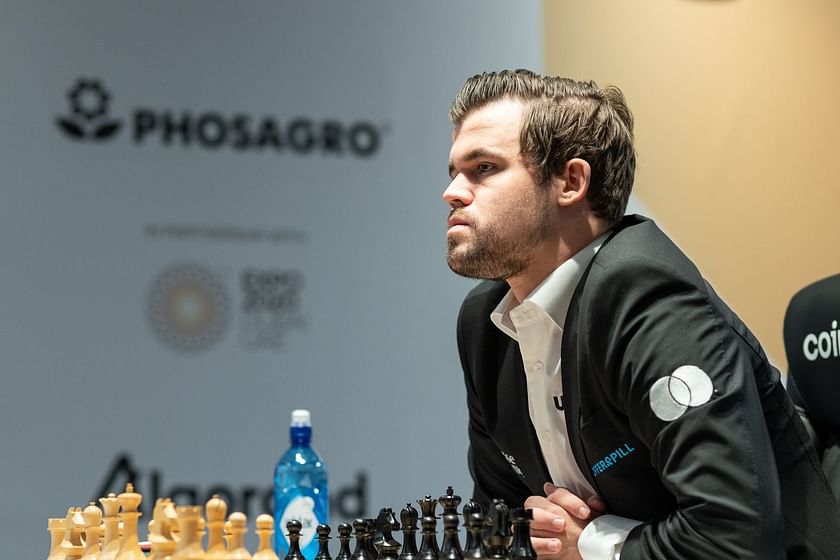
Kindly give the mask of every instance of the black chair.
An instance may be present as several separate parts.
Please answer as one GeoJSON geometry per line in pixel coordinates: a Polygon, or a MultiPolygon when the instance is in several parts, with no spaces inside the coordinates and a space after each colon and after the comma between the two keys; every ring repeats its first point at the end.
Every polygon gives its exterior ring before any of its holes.
{"type": "Polygon", "coordinates": [[[840,500],[840,274],[823,279],[807,286],[794,295],[786,311],[784,322],[784,336],[785,350],[789,366],[787,389],[813,439],[825,473],[836,497],[840,500]]]}

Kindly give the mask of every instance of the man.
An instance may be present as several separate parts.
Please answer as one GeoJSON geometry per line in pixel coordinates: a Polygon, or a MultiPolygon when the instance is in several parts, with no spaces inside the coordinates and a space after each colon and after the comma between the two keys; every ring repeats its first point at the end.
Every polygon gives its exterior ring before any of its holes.
{"type": "Polygon", "coordinates": [[[458,274],[484,280],[465,299],[458,319],[458,343],[466,383],[469,411],[469,467],[475,483],[474,498],[486,505],[492,497],[534,509],[533,544],[541,557],[594,559],[840,558],[840,515],[803,428],[779,379],[754,337],[706,283],[692,263],[649,219],[624,215],[636,168],[631,114],[619,89],[520,71],[481,74],[466,81],[449,111],[454,128],[449,166],[451,181],[443,196],[451,210],[448,223],[448,265],[458,274]]]}

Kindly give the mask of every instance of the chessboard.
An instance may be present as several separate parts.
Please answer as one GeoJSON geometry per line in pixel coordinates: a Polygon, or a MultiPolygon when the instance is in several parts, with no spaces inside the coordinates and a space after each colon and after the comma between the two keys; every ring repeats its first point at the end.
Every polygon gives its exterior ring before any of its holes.
{"type": "MultiPolygon", "coordinates": [[[[248,530],[248,518],[241,512],[227,513],[227,503],[215,495],[202,507],[198,505],[177,505],[169,498],[157,498],[147,529],[147,539],[141,542],[138,524],[142,497],[130,482],[119,496],[112,493],[85,507],[69,507],[65,517],[49,518],[50,547],[47,560],[279,560],[281,547],[275,541],[275,521],[271,515],[262,514],[255,519],[255,530],[260,542],[253,554],[245,547],[245,535],[248,530]]],[[[532,511],[520,508],[509,509],[503,500],[494,499],[485,514],[480,505],[471,500],[458,511],[461,500],[449,486],[446,493],[436,500],[429,495],[416,501],[420,512],[410,502],[397,514],[390,508],[382,508],[376,518],[362,518],[336,524],[338,547],[333,557],[330,550],[332,526],[320,523],[314,530],[319,552],[312,558],[304,558],[300,544],[302,525],[298,519],[289,520],[285,527],[288,545],[282,555],[283,560],[457,560],[502,559],[535,560],[537,556],[529,541],[532,511]],[[439,518],[443,521],[440,545],[437,527],[439,518]],[[466,536],[464,545],[459,541],[462,527],[466,536]],[[401,531],[401,541],[394,538],[401,531]],[[443,511],[437,515],[438,504],[443,511]]]]}

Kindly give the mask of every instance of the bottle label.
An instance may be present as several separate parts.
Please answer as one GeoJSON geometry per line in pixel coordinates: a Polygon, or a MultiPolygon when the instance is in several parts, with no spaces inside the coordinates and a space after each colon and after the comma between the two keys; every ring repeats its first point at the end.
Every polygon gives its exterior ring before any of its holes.
{"type": "MultiPolygon", "coordinates": [[[[316,529],[319,521],[315,512],[315,500],[309,496],[298,496],[290,500],[282,514],[280,527],[285,528],[287,523],[292,520],[296,520],[300,522],[302,527],[299,545],[301,549],[305,548],[314,538],[316,529]]],[[[288,544],[288,537],[284,530],[283,535],[288,544]]]]}

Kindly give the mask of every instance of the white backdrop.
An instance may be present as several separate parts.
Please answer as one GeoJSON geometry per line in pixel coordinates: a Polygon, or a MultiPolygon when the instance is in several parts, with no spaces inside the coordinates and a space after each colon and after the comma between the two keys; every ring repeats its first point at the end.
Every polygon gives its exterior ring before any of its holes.
{"type": "Polygon", "coordinates": [[[0,395],[0,489],[0,535],[8,558],[32,558],[48,552],[47,517],[63,516],[70,505],[83,506],[110,481],[115,489],[124,485],[129,471],[150,503],[153,492],[204,501],[215,486],[254,518],[271,483],[273,465],[287,445],[289,412],[298,406],[312,409],[315,446],[328,464],[332,497],[341,496],[332,518],[402,505],[425,494],[441,495],[449,483],[465,498],[472,492],[466,467],[466,410],[453,333],[458,304],[472,283],[452,276],[444,261],[446,168],[450,130],[446,117],[449,101],[466,76],[488,69],[541,66],[541,30],[537,0],[294,2],[54,2],[4,1],[0,21],[0,63],[5,81],[0,91],[0,256],[0,363],[3,385],[0,395]]]}

